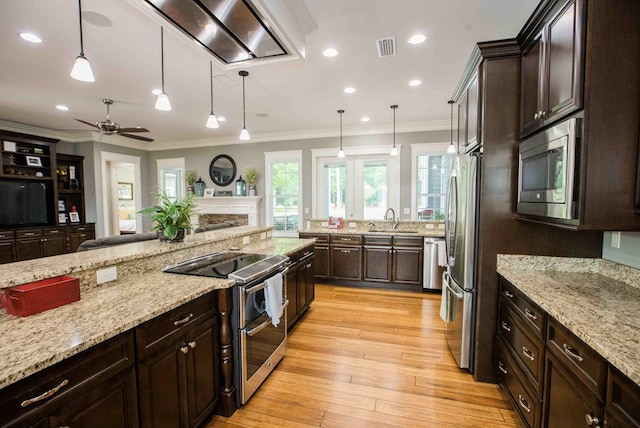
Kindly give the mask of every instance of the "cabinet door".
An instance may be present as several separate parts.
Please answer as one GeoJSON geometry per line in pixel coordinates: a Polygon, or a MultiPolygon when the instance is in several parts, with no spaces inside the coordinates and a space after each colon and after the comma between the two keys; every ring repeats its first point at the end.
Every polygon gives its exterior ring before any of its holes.
{"type": "Polygon", "coordinates": [[[479,103],[479,98],[478,77],[476,76],[469,85],[467,99],[467,134],[465,147],[471,147],[477,144],[479,137],[480,112],[479,103]]]}
{"type": "Polygon", "coordinates": [[[7,240],[5,241],[0,241],[0,263],[8,263],[16,261],[16,246],[14,240],[7,240]]]}
{"type": "Polygon", "coordinates": [[[330,264],[331,270],[331,279],[337,279],[354,280],[358,281],[361,280],[361,247],[341,246],[331,246],[331,260],[330,264]]]}
{"type": "Polygon", "coordinates": [[[306,276],[305,285],[306,290],[305,294],[306,304],[307,309],[313,301],[315,297],[315,277],[314,273],[315,269],[314,266],[315,262],[314,257],[312,257],[304,263],[307,263],[305,275],[306,276]]]}
{"type": "Polygon", "coordinates": [[[181,426],[181,420],[185,419],[182,415],[183,403],[186,399],[184,392],[186,387],[183,383],[185,379],[180,374],[182,367],[181,361],[184,361],[184,356],[180,349],[184,346],[181,342],[173,342],[171,346],[160,351],[148,357],[138,364],[138,382],[140,405],[140,426],[152,428],[173,428],[181,426]]]}
{"type": "Polygon", "coordinates": [[[602,403],[586,390],[582,383],[565,368],[551,353],[547,353],[547,375],[546,379],[547,389],[546,396],[544,400],[546,409],[543,426],[551,428],[569,428],[590,426],[586,422],[586,418],[591,418],[595,421],[591,426],[602,426],[604,411],[602,403]]]}
{"type": "Polygon", "coordinates": [[[521,99],[520,122],[520,130],[521,136],[528,134],[539,127],[540,121],[539,119],[541,83],[543,65],[542,62],[543,57],[542,48],[542,34],[539,34],[528,49],[524,53],[521,60],[521,99]]]}
{"type": "Polygon", "coordinates": [[[186,368],[188,412],[188,427],[197,427],[212,413],[217,399],[217,385],[216,364],[215,364],[217,344],[215,332],[215,317],[198,326],[188,333],[186,343],[188,350],[184,357],[187,363],[186,368]]]}
{"type": "Polygon", "coordinates": [[[582,15],[583,5],[582,0],[573,0],[567,4],[549,24],[545,44],[545,55],[547,60],[545,89],[543,102],[545,107],[543,114],[543,121],[547,124],[581,107],[582,103],[582,38],[582,15]]]}
{"type": "Polygon", "coordinates": [[[422,287],[423,254],[423,248],[394,248],[393,253],[393,282],[397,283],[410,284],[422,287]]]}
{"type": "Polygon", "coordinates": [[[308,269],[306,261],[301,260],[299,263],[297,270],[298,270],[297,279],[297,311],[299,315],[303,314],[307,309],[306,283],[307,273],[308,269]]]}
{"type": "Polygon", "coordinates": [[[16,249],[17,261],[29,260],[42,257],[43,256],[42,252],[41,237],[37,236],[38,237],[30,237],[18,238],[16,241],[16,249]]]}
{"type": "Polygon", "coordinates": [[[330,275],[329,269],[330,263],[329,265],[330,254],[328,245],[320,245],[316,244],[314,247],[315,255],[315,260],[314,264],[315,276],[316,279],[330,279],[329,273],[330,275]]]}
{"type": "Polygon", "coordinates": [[[64,234],[62,235],[51,235],[43,237],[41,242],[42,246],[42,255],[43,257],[58,255],[66,253],[67,245],[67,238],[64,234]]]}
{"type": "Polygon", "coordinates": [[[91,427],[95,428],[128,427],[133,428],[138,426],[137,400],[135,371],[133,367],[128,370],[99,385],[78,397],[69,404],[52,414],[49,419],[49,426],[54,427],[68,426],[73,427],[91,427]]]}
{"type": "Polygon", "coordinates": [[[69,252],[76,252],[81,243],[87,240],[95,239],[93,231],[83,231],[85,232],[72,233],[68,235],[69,239],[69,252]]]}
{"type": "Polygon", "coordinates": [[[392,247],[371,247],[365,246],[363,249],[364,267],[363,274],[363,279],[366,281],[390,283],[392,278],[392,247]]]}
{"type": "Polygon", "coordinates": [[[286,281],[287,298],[289,302],[287,309],[287,327],[293,325],[297,319],[299,315],[298,306],[298,269],[297,265],[290,267],[287,276],[286,281]]]}
{"type": "Polygon", "coordinates": [[[458,107],[458,147],[458,153],[464,152],[464,147],[466,146],[468,127],[467,129],[468,121],[467,123],[468,101],[468,92],[465,90],[463,95],[459,102],[458,107]]]}

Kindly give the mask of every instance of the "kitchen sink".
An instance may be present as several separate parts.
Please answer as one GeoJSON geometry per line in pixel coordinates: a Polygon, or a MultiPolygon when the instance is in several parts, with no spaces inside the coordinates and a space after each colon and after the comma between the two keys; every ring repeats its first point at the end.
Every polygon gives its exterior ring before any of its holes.
{"type": "Polygon", "coordinates": [[[370,230],[369,232],[374,233],[390,233],[397,234],[401,233],[404,234],[408,233],[412,234],[414,233],[418,233],[418,231],[412,230],[402,230],[384,229],[378,229],[374,230],[370,230]]]}

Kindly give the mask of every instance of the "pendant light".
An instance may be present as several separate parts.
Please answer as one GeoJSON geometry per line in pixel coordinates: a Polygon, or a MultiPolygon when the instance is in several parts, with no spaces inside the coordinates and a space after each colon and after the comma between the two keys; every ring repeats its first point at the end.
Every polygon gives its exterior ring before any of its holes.
{"type": "Polygon", "coordinates": [[[448,146],[447,153],[450,154],[454,154],[456,153],[456,149],[453,143],[453,107],[454,101],[452,100],[447,101],[450,105],[450,122],[451,120],[450,129],[450,145],[448,146]]]}
{"type": "Polygon", "coordinates": [[[395,112],[398,107],[398,105],[391,105],[390,107],[393,111],[393,146],[390,152],[391,157],[392,156],[397,156],[398,154],[398,150],[396,147],[395,139],[395,135],[396,131],[395,132],[396,125],[396,121],[395,112]]]}
{"type": "Polygon", "coordinates": [[[212,63],[210,60],[210,99],[211,111],[206,123],[206,127],[211,128],[219,128],[219,124],[216,116],[213,110],[213,80],[212,67],[212,63]]]}
{"type": "Polygon", "coordinates": [[[250,74],[246,71],[239,71],[239,75],[242,76],[242,82],[243,104],[243,127],[240,134],[240,140],[250,140],[250,136],[248,131],[246,128],[246,120],[245,97],[245,78],[250,74]]]}
{"type": "Polygon", "coordinates": [[[341,109],[337,111],[339,113],[340,117],[340,148],[337,156],[339,157],[337,158],[343,158],[345,157],[345,153],[343,149],[342,140],[342,115],[344,112],[345,111],[341,109]]]}
{"type": "Polygon", "coordinates": [[[161,92],[158,96],[155,106],[156,110],[167,111],[171,111],[171,105],[168,96],[165,91],[164,82],[164,54],[163,31],[163,27],[161,27],[161,92]]]}
{"type": "Polygon", "coordinates": [[[80,54],[76,58],[75,62],[70,75],[74,79],[86,82],[94,82],[95,80],[90,64],[88,60],[84,55],[83,48],[82,14],[81,1],[82,0],[78,0],[79,18],[80,40],[80,54]]]}

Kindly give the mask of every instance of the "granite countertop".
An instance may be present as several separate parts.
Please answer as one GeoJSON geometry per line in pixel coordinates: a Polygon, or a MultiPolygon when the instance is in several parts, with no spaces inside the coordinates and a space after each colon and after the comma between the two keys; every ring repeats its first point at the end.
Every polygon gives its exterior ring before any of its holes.
{"type": "Polygon", "coordinates": [[[498,255],[498,273],[529,297],[552,317],[570,330],[619,370],[640,386],[640,271],[602,259],[582,259],[524,256],[498,255]]]}
{"type": "Polygon", "coordinates": [[[445,233],[444,229],[432,229],[408,230],[389,230],[385,229],[381,230],[373,230],[356,228],[352,229],[345,228],[341,229],[321,228],[311,228],[313,229],[300,230],[300,233],[315,233],[338,234],[374,235],[387,236],[401,235],[402,236],[431,237],[444,237],[445,233]]]}
{"type": "MultiPolygon", "coordinates": [[[[0,314],[0,323],[3,327],[1,347],[0,372],[0,389],[143,323],[211,291],[232,286],[234,282],[229,280],[164,273],[159,270],[143,271],[137,275],[129,275],[122,278],[82,292],[81,300],[61,307],[23,318],[12,316],[5,313],[0,314]]],[[[242,246],[241,251],[268,254],[287,254],[310,244],[311,240],[292,238],[272,238],[242,246]]],[[[138,244],[128,244],[120,246],[123,253],[132,254],[134,249],[125,247],[138,244]]]]}
{"type": "Polygon", "coordinates": [[[395,235],[425,237],[444,237],[445,233],[445,226],[444,221],[417,221],[403,220],[399,221],[394,229],[394,222],[387,220],[360,220],[362,219],[344,220],[342,229],[328,228],[329,224],[327,219],[308,219],[306,222],[306,227],[298,232],[305,233],[349,234],[374,235],[395,235]]]}

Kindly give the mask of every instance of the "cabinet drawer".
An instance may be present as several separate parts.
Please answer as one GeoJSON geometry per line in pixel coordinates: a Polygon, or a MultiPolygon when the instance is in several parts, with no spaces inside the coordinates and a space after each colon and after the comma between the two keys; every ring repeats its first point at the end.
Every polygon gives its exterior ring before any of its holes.
{"type": "Polygon", "coordinates": [[[0,231],[0,240],[9,239],[14,239],[15,235],[14,231],[0,231]]]}
{"type": "Polygon", "coordinates": [[[609,369],[606,405],[608,427],[640,427],[640,387],[628,378],[615,369],[611,367],[609,369]],[[617,423],[612,425],[609,416],[613,417],[617,423]]]}
{"type": "Polygon", "coordinates": [[[69,232],[72,233],[93,232],[95,227],[93,224],[86,224],[82,225],[77,225],[69,226],[69,232]]]}
{"type": "Polygon", "coordinates": [[[4,421],[16,421],[8,426],[29,426],[31,423],[90,389],[95,385],[110,378],[128,367],[133,367],[135,361],[133,332],[129,331],[35,374],[4,389],[0,399],[0,413],[4,421]]]}
{"type": "Polygon", "coordinates": [[[362,235],[352,235],[336,234],[332,234],[330,237],[331,244],[336,245],[360,245],[362,242],[362,235]]]}
{"type": "Polygon", "coordinates": [[[173,335],[180,335],[186,326],[193,326],[214,315],[215,311],[215,293],[210,293],[204,296],[170,311],[141,325],[136,328],[136,345],[139,359],[156,350],[161,349],[163,345],[170,344],[170,340],[164,341],[163,340],[173,335]]]}
{"type": "Polygon", "coordinates": [[[317,234],[313,233],[299,233],[299,237],[302,239],[315,239],[317,244],[318,243],[322,243],[327,244],[329,243],[329,234],[325,234],[321,233],[317,234]]]}
{"type": "Polygon", "coordinates": [[[49,236],[66,235],[66,229],[62,227],[63,228],[54,227],[56,228],[44,228],[42,231],[44,236],[49,236]]]}
{"type": "Polygon", "coordinates": [[[542,407],[542,403],[535,393],[525,386],[526,382],[525,377],[520,369],[511,356],[509,352],[500,345],[497,346],[496,353],[495,368],[502,385],[504,386],[516,410],[520,415],[522,419],[529,428],[538,428],[540,424],[542,407]]]}
{"type": "Polygon", "coordinates": [[[525,373],[540,395],[542,391],[544,373],[544,354],[545,350],[543,342],[539,339],[531,334],[530,330],[520,321],[512,310],[506,305],[501,305],[498,327],[499,334],[503,339],[505,343],[524,368],[525,373]]]}
{"type": "Polygon", "coordinates": [[[420,237],[400,236],[393,236],[393,245],[396,247],[424,247],[424,238],[420,237]]]}
{"type": "Polygon", "coordinates": [[[305,258],[306,257],[308,257],[313,254],[314,250],[313,246],[308,246],[302,249],[297,252],[297,256],[298,260],[301,260],[305,258]]]}
{"type": "Polygon", "coordinates": [[[518,313],[522,315],[521,317],[525,322],[540,339],[543,339],[546,330],[545,329],[546,313],[539,306],[534,303],[514,286],[503,278],[501,276],[500,281],[500,292],[503,299],[513,305],[513,307],[518,313]]]}
{"type": "Polygon", "coordinates": [[[38,237],[42,236],[42,229],[30,229],[26,230],[20,230],[16,231],[16,238],[20,239],[23,238],[27,238],[38,237]]]}
{"type": "Polygon", "coordinates": [[[364,245],[370,245],[391,246],[392,244],[392,237],[390,236],[365,235],[364,235],[363,237],[364,245]]]}
{"type": "Polygon", "coordinates": [[[598,398],[603,402],[605,398],[607,367],[607,363],[599,354],[589,347],[580,339],[561,325],[554,319],[550,318],[549,323],[547,344],[551,352],[555,354],[562,363],[566,365],[573,374],[582,381],[587,388],[598,398]]]}

